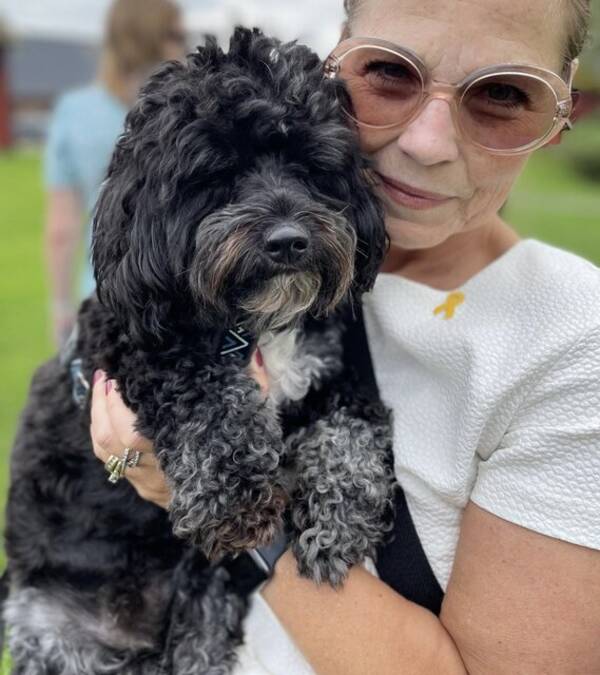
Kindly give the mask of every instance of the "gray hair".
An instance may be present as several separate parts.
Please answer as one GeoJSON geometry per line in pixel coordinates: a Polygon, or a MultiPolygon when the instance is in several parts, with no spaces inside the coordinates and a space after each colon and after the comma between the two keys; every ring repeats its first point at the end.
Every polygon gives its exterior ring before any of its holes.
{"type": "Polygon", "coordinates": [[[591,0],[569,0],[571,4],[571,14],[567,36],[567,44],[565,57],[569,62],[578,57],[585,45],[588,37],[591,20],[591,0]]]}
{"type": "MultiPolygon", "coordinates": [[[[567,0],[570,6],[570,15],[567,28],[567,42],[564,57],[566,64],[579,56],[587,41],[591,19],[591,0],[567,0]]],[[[352,22],[362,1],[364,0],[344,0],[344,6],[347,18],[347,25],[352,22]]]]}

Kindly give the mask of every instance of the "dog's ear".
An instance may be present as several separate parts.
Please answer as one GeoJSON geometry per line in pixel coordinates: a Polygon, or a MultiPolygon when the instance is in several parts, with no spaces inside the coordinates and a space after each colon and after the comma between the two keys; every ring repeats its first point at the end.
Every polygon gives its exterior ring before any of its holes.
{"type": "Polygon", "coordinates": [[[111,310],[121,327],[137,341],[153,336],[159,343],[163,337],[170,312],[168,297],[172,291],[172,273],[166,248],[165,234],[158,223],[155,206],[155,196],[143,173],[137,171],[132,157],[122,150],[115,155],[108,178],[103,187],[96,209],[93,229],[92,256],[99,300],[111,310]]]}
{"type": "Polygon", "coordinates": [[[355,271],[353,287],[354,293],[359,296],[368,291],[373,287],[377,275],[389,246],[389,239],[385,228],[384,211],[382,206],[374,191],[372,175],[370,165],[367,160],[363,160],[362,165],[358,161],[346,177],[348,190],[346,198],[349,206],[347,217],[353,223],[357,236],[357,247],[355,261],[355,271]]]}
{"type": "Polygon", "coordinates": [[[186,273],[193,253],[197,226],[204,216],[227,197],[216,187],[208,188],[206,181],[231,160],[210,146],[210,129],[203,129],[196,110],[202,95],[198,73],[219,53],[214,45],[202,52],[188,57],[188,64],[168,63],[150,79],[127,118],[124,133],[117,143],[95,211],[93,231],[92,255],[99,300],[110,308],[124,330],[137,340],[161,341],[181,328],[173,323],[179,317],[190,317],[191,298],[186,273]]]}
{"type": "Polygon", "coordinates": [[[312,92],[306,104],[310,109],[309,121],[302,127],[301,146],[296,148],[300,161],[307,161],[312,168],[311,176],[316,182],[318,191],[333,198],[335,208],[342,209],[346,218],[354,228],[357,236],[357,246],[353,292],[359,295],[371,289],[390,243],[385,228],[383,208],[375,193],[372,168],[369,160],[361,151],[357,131],[348,124],[349,120],[343,109],[348,109],[350,102],[345,86],[338,80],[323,79],[321,66],[311,63],[307,70],[310,85],[303,88],[312,92]]]}
{"type": "Polygon", "coordinates": [[[353,291],[357,296],[371,289],[388,248],[389,242],[385,227],[383,207],[375,194],[372,168],[369,160],[361,154],[357,136],[353,130],[336,122],[328,122],[313,128],[304,138],[302,151],[315,169],[312,173],[321,194],[331,196],[335,203],[334,207],[342,210],[345,217],[353,227],[357,237],[353,291]]]}

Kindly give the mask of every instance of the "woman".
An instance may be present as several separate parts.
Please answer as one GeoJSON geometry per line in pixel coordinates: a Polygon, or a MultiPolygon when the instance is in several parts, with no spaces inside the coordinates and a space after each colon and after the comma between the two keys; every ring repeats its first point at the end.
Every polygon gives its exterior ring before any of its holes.
{"type": "MultiPolygon", "coordinates": [[[[86,253],[78,290],[74,299],[73,279],[78,267],[78,254],[82,238],[82,227],[93,208],[117,138],[122,129],[126,112],[135,99],[140,85],[150,70],[163,60],[181,58],[184,52],[184,36],[179,8],[170,0],[115,0],[109,11],[97,82],[63,95],[57,102],[50,126],[45,156],[45,180],[48,192],[45,240],[51,299],[50,307],[53,332],[56,343],[61,344],[72,329],[77,301],[94,290],[93,273],[86,253]]],[[[85,238],[86,252],[89,238],[88,231],[85,238]]]]}
{"type": "MultiPolygon", "coordinates": [[[[600,271],[582,259],[536,241],[523,241],[498,214],[533,149],[553,139],[565,127],[569,110],[569,84],[586,30],[589,5],[581,0],[531,0],[527,3],[414,0],[366,0],[348,3],[349,19],[329,71],[347,80],[362,145],[374,160],[392,246],[374,291],[365,298],[364,313],[369,346],[381,395],[394,411],[394,467],[425,555],[444,596],[439,615],[402,595],[361,567],[355,567],[339,593],[299,578],[289,551],[279,558],[273,576],[253,598],[238,673],[392,674],[600,674],[600,413],[600,316],[596,309],[600,290],[600,271]],[[472,85],[461,100],[448,85],[466,80],[472,85]],[[421,100],[421,77],[432,96],[421,100]]],[[[152,444],[132,433],[133,420],[112,386],[100,377],[94,387],[92,433],[100,460],[129,446],[145,451],[145,464],[127,474],[141,496],[167,506],[169,491],[152,458],[152,444]]],[[[268,374],[255,359],[254,374],[267,390],[268,374]]]]}

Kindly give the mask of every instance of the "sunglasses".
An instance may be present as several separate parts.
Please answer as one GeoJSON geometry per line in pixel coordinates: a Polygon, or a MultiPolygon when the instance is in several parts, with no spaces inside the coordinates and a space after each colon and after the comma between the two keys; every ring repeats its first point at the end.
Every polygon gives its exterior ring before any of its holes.
{"type": "Polygon", "coordinates": [[[450,104],[455,124],[461,136],[482,149],[498,155],[512,155],[529,152],[545,144],[564,128],[571,129],[569,117],[573,109],[572,82],[577,66],[576,60],[570,64],[566,81],[554,72],[539,67],[515,65],[498,65],[477,70],[455,85],[433,80],[429,70],[418,56],[409,50],[379,39],[358,37],[341,41],[324,62],[325,77],[344,81],[350,102],[342,102],[345,111],[358,125],[373,129],[405,128],[423,109],[428,102],[435,98],[445,100],[450,104]]]}

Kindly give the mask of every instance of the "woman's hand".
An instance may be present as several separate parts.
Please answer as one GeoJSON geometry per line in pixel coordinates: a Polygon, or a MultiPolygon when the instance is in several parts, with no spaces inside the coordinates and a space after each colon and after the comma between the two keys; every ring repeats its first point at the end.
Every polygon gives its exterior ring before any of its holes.
{"type": "MultiPolygon", "coordinates": [[[[156,457],[152,442],[137,432],[135,428],[136,416],[122,401],[114,381],[107,379],[102,371],[96,371],[92,390],[91,423],[90,430],[94,453],[104,464],[112,454],[122,458],[126,447],[131,449],[130,457],[136,450],[142,453],[137,467],[126,469],[124,476],[133,485],[139,496],[166,509],[171,499],[170,489],[156,457]]],[[[255,351],[248,372],[258,382],[264,395],[268,393],[268,378],[260,357],[255,351]]]]}
{"type": "Polygon", "coordinates": [[[143,499],[150,501],[166,509],[170,501],[171,496],[164,474],[161,470],[151,441],[145,438],[135,430],[136,416],[123,402],[116,388],[114,380],[106,380],[105,374],[98,370],[95,374],[92,394],[91,417],[90,429],[94,455],[105,464],[111,454],[122,458],[125,448],[142,453],[138,465],[133,468],[127,468],[124,475],[143,499]]]}

